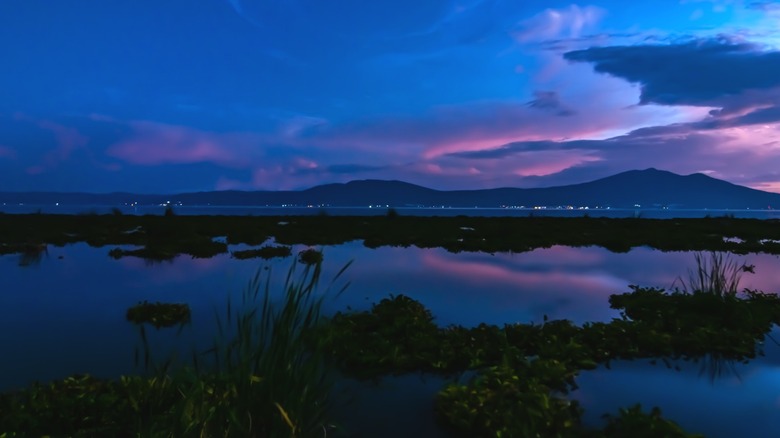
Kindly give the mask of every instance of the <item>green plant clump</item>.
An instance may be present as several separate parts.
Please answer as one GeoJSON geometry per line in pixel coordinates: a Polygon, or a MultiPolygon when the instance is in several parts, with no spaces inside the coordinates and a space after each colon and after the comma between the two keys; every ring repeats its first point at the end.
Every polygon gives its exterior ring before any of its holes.
{"type": "Polygon", "coordinates": [[[607,426],[602,430],[587,430],[580,425],[581,408],[564,397],[576,384],[575,379],[581,370],[592,369],[616,359],[660,359],[670,367],[675,359],[702,362],[702,372],[708,367],[712,378],[733,361],[746,362],[762,353],[761,344],[774,325],[780,323],[780,296],[749,290],[735,294],[739,276],[735,272],[746,268],[713,255],[710,264],[700,254],[696,258],[700,278],[717,280],[697,284],[715,284],[721,291],[698,287],[684,291],[631,286],[632,292],[610,296],[610,306],[621,311],[621,318],[607,323],[587,323],[579,327],[566,320],[546,321],[542,324],[509,324],[502,327],[484,324],[469,329],[461,326],[437,327],[429,310],[404,294],[384,299],[367,311],[335,314],[321,330],[322,341],[340,368],[349,375],[360,378],[377,378],[383,375],[420,371],[451,375],[469,371],[475,375],[467,384],[451,384],[436,397],[436,416],[448,430],[459,436],[581,436],[592,437],[647,436],[691,437],[673,422],[663,419],[656,408],[646,415],[638,406],[621,410],[617,417],[607,416],[607,426]]]}
{"type": "Polygon", "coordinates": [[[552,360],[537,359],[514,364],[513,366],[496,366],[483,370],[466,385],[453,384],[445,388],[436,397],[436,412],[440,419],[455,436],[470,437],[566,437],[581,436],[580,418],[582,411],[578,403],[556,394],[554,390],[570,371],[562,363],[552,360]]]}
{"type": "Polygon", "coordinates": [[[622,438],[626,437],[639,438],[654,438],[658,437],[671,438],[702,438],[704,435],[686,433],[679,425],[672,421],[662,417],[660,408],[655,407],[648,413],[642,412],[641,405],[637,404],[628,408],[620,408],[617,416],[613,416],[605,413],[604,418],[608,421],[602,433],[594,436],[609,438],[622,438]]]}
{"type": "Polygon", "coordinates": [[[143,301],[127,309],[126,318],[129,322],[136,324],[148,323],[158,328],[185,324],[190,322],[191,314],[189,305],[181,303],[163,303],[159,302],[151,303],[147,301],[143,301]]]}
{"type": "Polygon", "coordinates": [[[309,248],[299,252],[298,257],[298,261],[303,264],[308,265],[313,265],[320,264],[323,260],[323,256],[322,252],[317,250],[313,248],[309,248]]]}

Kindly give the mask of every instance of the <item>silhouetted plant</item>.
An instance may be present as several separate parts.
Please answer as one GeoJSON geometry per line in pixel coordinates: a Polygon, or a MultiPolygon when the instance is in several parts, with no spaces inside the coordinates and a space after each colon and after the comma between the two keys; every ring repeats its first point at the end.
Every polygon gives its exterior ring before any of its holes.
{"type": "Polygon", "coordinates": [[[694,253],[696,268],[688,271],[688,281],[678,277],[672,287],[679,283],[682,292],[691,293],[699,292],[712,294],[722,297],[728,295],[733,296],[739,292],[739,283],[744,272],[753,272],[754,266],[738,263],[722,252],[709,252],[707,257],[702,252],[694,253]]]}
{"type": "Polygon", "coordinates": [[[323,256],[322,252],[317,250],[313,248],[309,248],[299,252],[298,257],[298,261],[303,264],[308,265],[315,265],[320,264],[323,260],[323,256]]]}

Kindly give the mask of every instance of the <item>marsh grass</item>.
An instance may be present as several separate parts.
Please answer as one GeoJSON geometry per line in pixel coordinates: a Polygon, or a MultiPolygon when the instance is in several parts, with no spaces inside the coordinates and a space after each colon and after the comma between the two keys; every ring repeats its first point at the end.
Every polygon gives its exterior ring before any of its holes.
{"type": "MultiPolygon", "coordinates": [[[[152,369],[154,381],[159,382],[163,391],[172,391],[177,394],[175,403],[163,414],[148,416],[157,420],[138,428],[146,431],[163,417],[173,425],[173,436],[224,436],[251,437],[326,436],[330,427],[328,422],[331,406],[332,373],[327,366],[323,349],[313,337],[314,330],[319,326],[322,303],[349,265],[341,269],[323,294],[316,293],[321,274],[321,263],[306,265],[299,275],[294,262],[285,279],[282,297],[272,292],[270,270],[258,270],[236,304],[229,296],[224,316],[216,315],[217,334],[212,346],[204,352],[192,352],[192,364],[173,371],[169,360],[156,367],[149,358],[148,340],[142,332],[145,368],[152,369]]],[[[345,283],[335,294],[340,294],[349,284],[345,283]]]]}
{"type": "Polygon", "coordinates": [[[694,255],[696,267],[688,270],[688,281],[679,276],[672,285],[673,289],[689,294],[696,293],[706,293],[721,297],[734,296],[739,292],[740,281],[744,272],[752,272],[752,266],[740,264],[726,253],[713,251],[708,253],[696,252],[694,255]]]}

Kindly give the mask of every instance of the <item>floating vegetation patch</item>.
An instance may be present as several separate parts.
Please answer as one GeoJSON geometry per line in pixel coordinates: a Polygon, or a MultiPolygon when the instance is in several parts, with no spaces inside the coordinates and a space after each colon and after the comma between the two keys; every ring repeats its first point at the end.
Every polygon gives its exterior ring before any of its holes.
{"type": "Polygon", "coordinates": [[[267,245],[258,249],[254,249],[234,251],[231,253],[233,258],[240,259],[260,258],[268,260],[274,258],[284,258],[289,256],[293,253],[291,247],[281,245],[277,246],[267,245]]]}
{"type": "Polygon", "coordinates": [[[321,263],[323,260],[323,253],[313,248],[309,248],[304,250],[303,250],[298,253],[298,261],[303,264],[308,265],[313,265],[321,263]]]}
{"type": "Polygon", "coordinates": [[[147,301],[143,301],[134,306],[130,307],[127,311],[126,318],[129,322],[140,325],[146,323],[150,324],[157,328],[170,327],[177,325],[182,325],[190,322],[191,316],[190,308],[188,304],[178,303],[165,303],[157,302],[151,303],[147,301]]]}
{"type": "Polygon", "coordinates": [[[546,437],[577,436],[581,429],[580,418],[583,410],[577,402],[563,397],[556,389],[571,371],[560,362],[540,359],[487,368],[474,377],[467,385],[453,384],[440,391],[436,398],[436,412],[439,419],[455,437],[529,437],[542,436],[546,437]]]}
{"type": "Polygon", "coordinates": [[[686,433],[679,425],[672,421],[663,418],[660,409],[655,407],[648,413],[643,412],[640,403],[628,408],[620,408],[617,417],[606,413],[603,417],[608,421],[601,435],[592,435],[607,438],[644,437],[684,438],[703,438],[703,435],[686,433]]]}
{"type": "Polygon", "coordinates": [[[542,324],[508,324],[502,327],[484,324],[471,328],[459,326],[438,327],[429,311],[417,301],[402,295],[385,298],[367,311],[335,314],[324,328],[321,338],[339,367],[349,375],[359,378],[375,379],[385,375],[420,371],[448,375],[471,371],[474,375],[470,382],[453,384],[445,388],[436,398],[437,419],[455,436],[652,436],[691,437],[674,423],[662,418],[657,408],[646,414],[637,406],[619,411],[617,416],[606,416],[607,424],[604,430],[586,430],[580,423],[582,409],[565,395],[576,386],[576,378],[580,371],[609,365],[612,360],[658,359],[672,368],[672,360],[700,361],[721,367],[735,361],[747,362],[761,353],[761,343],[774,325],[780,323],[780,297],[746,289],[742,294],[694,291],[690,293],[632,286],[632,292],[610,296],[610,306],[621,311],[622,318],[606,323],[587,323],[579,327],[567,320],[546,321],[542,324]]]}
{"type": "Polygon", "coordinates": [[[149,260],[158,261],[167,261],[172,260],[180,254],[185,254],[189,255],[193,258],[210,258],[216,255],[227,252],[227,244],[223,242],[208,240],[195,240],[175,243],[162,242],[148,245],[144,247],[136,249],[129,249],[115,248],[109,251],[109,256],[115,259],[119,259],[128,256],[137,257],[149,260]]]}

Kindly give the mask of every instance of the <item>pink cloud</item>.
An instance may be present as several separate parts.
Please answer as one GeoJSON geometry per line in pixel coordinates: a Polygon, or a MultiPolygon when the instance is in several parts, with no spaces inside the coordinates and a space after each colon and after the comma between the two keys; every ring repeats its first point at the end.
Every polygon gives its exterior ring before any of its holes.
{"type": "Polygon", "coordinates": [[[532,176],[543,176],[557,173],[574,166],[596,161],[602,161],[602,159],[588,152],[565,150],[551,150],[549,151],[542,151],[528,152],[517,154],[512,161],[516,167],[513,173],[521,177],[532,176]]]}
{"type": "MultiPolygon", "coordinates": [[[[81,133],[78,129],[48,120],[39,120],[22,113],[15,113],[13,119],[22,122],[31,122],[41,129],[51,132],[54,136],[55,144],[53,149],[36,158],[37,163],[27,167],[25,170],[28,175],[37,175],[42,174],[51,169],[58,167],[63,163],[71,159],[74,153],[79,150],[85,150],[89,156],[88,146],[89,138],[81,133]]],[[[11,150],[10,157],[15,157],[15,152],[11,150]]],[[[0,147],[0,158],[4,155],[0,147]]]]}
{"type": "Polygon", "coordinates": [[[49,121],[39,121],[38,126],[54,133],[57,143],[56,157],[52,157],[53,159],[64,160],[70,157],[75,150],[86,146],[89,140],[89,138],[81,134],[77,129],[49,121]]]}
{"type": "Polygon", "coordinates": [[[218,133],[199,130],[187,127],[147,121],[134,121],[127,124],[135,131],[129,138],[112,145],[105,151],[108,155],[132,164],[145,165],[180,164],[206,162],[211,162],[231,167],[250,167],[259,157],[263,139],[260,135],[251,133],[218,133]]]}

